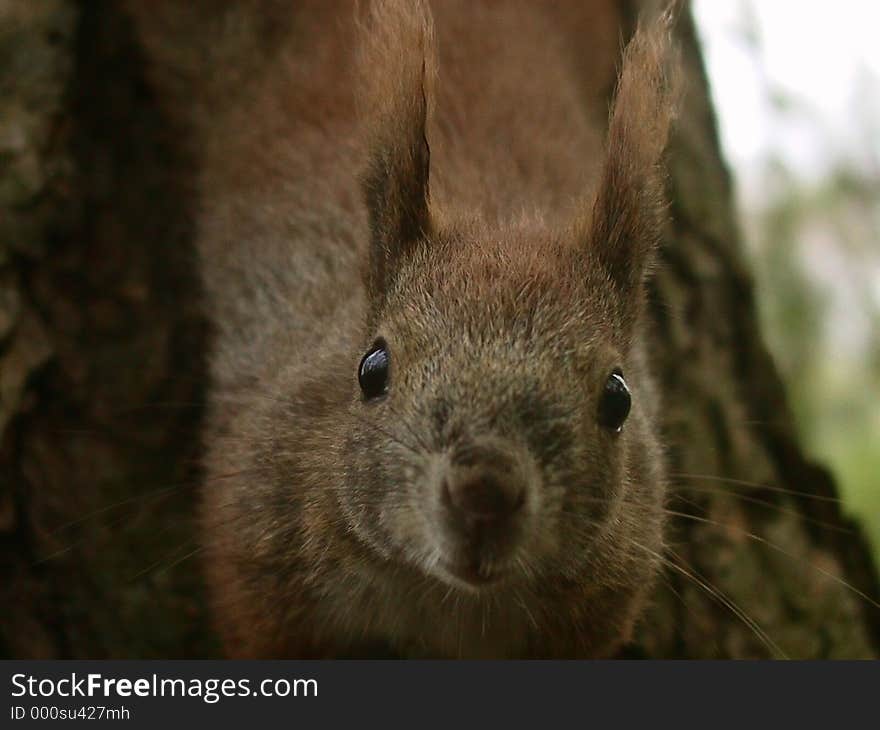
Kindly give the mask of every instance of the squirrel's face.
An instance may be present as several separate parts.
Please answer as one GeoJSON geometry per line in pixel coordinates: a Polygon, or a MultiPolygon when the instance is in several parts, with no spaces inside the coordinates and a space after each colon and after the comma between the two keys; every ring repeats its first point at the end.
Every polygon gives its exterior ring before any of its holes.
{"type": "MultiPolygon", "coordinates": [[[[594,562],[621,565],[614,557],[616,528],[655,502],[660,488],[640,466],[635,449],[645,449],[646,423],[639,399],[641,375],[614,338],[613,307],[601,294],[603,284],[575,274],[578,265],[559,244],[540,245],[524,235],[520,244],[509,238],[501,245],[458,246],[454,241],[430,246],[432,263],[417,253],[397,278],[359,363],[352,362],[351,430],[347,447],[352,468],[340,498],[355,533],[387,559],[402,562],[448,584],[472,590],[523,583],[558,574],[608,580],[594,562]]],[[[632,546],[621,544],[621,553],[634,553],[632,546]]]]}
{"type": "MultiPolygon", "coordinates": [[[[396,30],[365,46],[366,167],[361,181],[371,234],[365,280],[368,310],[360,363],[352,361],[345,479],[338,495],[350,529],[385,558],[456,586],[540,582],[543,595],[568,582],[625,597],[647,581],[660,544],[661,462],[643,398],[649,385],[640,367],[639,323],[645,277],[663,225],[663,183],[659,164],[673,112],[674,82],[666,71],[666,32],[638,33],[626,52],[609,123],[606,150],[596,183],[568,223],[542,221],[484,228],[454,220],[461,208],[437,206],[430,193],[431,152],[427,133],[435,70],[430,20],[419,11],[409,17],[417,43],[411,48],[398,45],[403,37],[380,11],[376,25],[396,30]]],[[[617,604],[612,614],[627,613],[617,604]]]]}

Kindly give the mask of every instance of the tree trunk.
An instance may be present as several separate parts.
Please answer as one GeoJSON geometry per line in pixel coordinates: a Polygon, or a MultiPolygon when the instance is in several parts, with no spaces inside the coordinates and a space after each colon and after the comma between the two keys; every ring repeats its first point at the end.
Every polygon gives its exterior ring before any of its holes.
{"type": "MultiPolygon", "coordinates": [[[[218,652],[204,606],[193,520],[205,329],[197,314],[197,279],[192,248],[190,174],[186,146],[147,85],[132,28],[117,3],[0,0],[0,358],[0,569],[3,587],[0,654],[20,658],[142,658],[212,656],[218,652]]],[[[880,596],[875,568],[857,525],[842,516],[832,478],[807,460],[800,448],[779,378],[758,331],[753,294],[692,22],[684,16],[678,26],[688,87],[679,126],[669,152],[672,226],[653,288],[656,367],[665,389],[665,435],[673,475],[668,568],[627,655],[654,657],[867,657],[880,652],[880,610],[862,595],[880,596]]]]}

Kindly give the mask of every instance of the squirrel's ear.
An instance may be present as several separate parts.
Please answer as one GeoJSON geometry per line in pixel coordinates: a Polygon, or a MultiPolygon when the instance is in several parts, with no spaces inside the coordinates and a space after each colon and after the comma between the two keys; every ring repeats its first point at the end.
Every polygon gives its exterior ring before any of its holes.
{"type": "Polygon", "coordinates": [[[426,135],[426,127],[431,105],[434,68],[432,18],[424,2],[409,0],[372,0],[369,20],[362,31],[361,78],[362,103],[367,123],[367,166],[362,178],[362,185],[369,216],[371,245],[367,275],[367,288],[374,307],[379,307],[402,258],[431,234],[432,226],[429,207],[429,180],[430,152],[426,135]]]}
{"type": "Polygon", "coordinates": [[[665,215],[664,176],[661,163],[677,101],[677,58],[670,41],[674,12],[670,10],[648,24],[641,23],[625,49],[609,122],[606,152],[586,231],[580,231],[587,241],[590,264],[601,268],[623,301],[639,301],[645,276],[659,242],[665,215]]]}

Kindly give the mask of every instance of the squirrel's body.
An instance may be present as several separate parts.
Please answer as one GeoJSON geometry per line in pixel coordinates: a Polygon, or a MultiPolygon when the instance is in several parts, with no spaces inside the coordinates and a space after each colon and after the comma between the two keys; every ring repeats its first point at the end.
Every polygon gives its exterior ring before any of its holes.
{"type": "MultiPolygon", "coordinates": [[[[402,656],[522,657],[605,656],[625,640],[649,590],[661,551],[663,476],[640,315],[643,278],[661,219],[657,165],[668,123],[661,31],[644,34],[628,55],[606,152],[605,141],[620,24],[615,2],[436,2],[436,39],[422,3],[379,3],[361,20],[350,2],[292,3],[273,1],[262,7],[275,18],[244,88],[225,88],[219,72],[193,102],[192,124],[199,140],[200,194],[198,237],[209,317],[214,329],[202,513],[207,575],[220,631],[229,652],[238,656],[352,656],[381,649],[402,656]],[[632,411],[622,431],[595,423],[620,369],[633,395],[632,411]],[[387,394],[358,389],[358,362],[366,351],[383,353],[387,394]],[[439,77],[433,76],[434,43],[439,47],[439,77]]],[[[225,34],[236,40],[260,5],[225,3],[225,34]]],[[[177,105],[187,90],[177,79],[177,105]]]]}

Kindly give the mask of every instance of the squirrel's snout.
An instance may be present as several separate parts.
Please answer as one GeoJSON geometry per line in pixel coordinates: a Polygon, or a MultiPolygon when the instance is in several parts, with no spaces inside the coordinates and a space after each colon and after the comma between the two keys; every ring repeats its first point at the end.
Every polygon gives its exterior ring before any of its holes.
{"type": "Polygon", "coordinates": [[[536,474],[529,467],[527,457],[512,444],[499,439],[484,438],[456,445],[436,482],[438,510],[432,529],[432,542],[438,548],[440,577],[475,588],[515,578],[515,558],[529,538],[539,500],[536,474]]]}
{"type": "Polygon", "coordinates": [[[467,474],[462,478],[449,477],[443,482],[443,499],[449,509],[470,529],[475,529],[500,522],[510,518],[521,509],[525,502],[526,490],[524,483],[511,474],[500,474],[487,471],[467,474]]]}
{"type": "Polygon", "coordinates": [[[510,571],[510,559],[522,540],[528,499],[528,485],[524,478],[513,472],[486,466],[452,470],[441,483],[442,501],[446,537],[443,564],[446,572],[470,586],[479,586],[493,583],[507,576],[510,571]]]}

